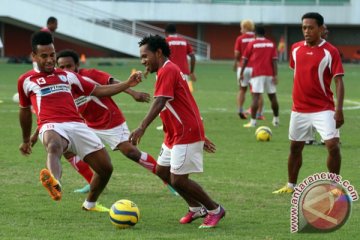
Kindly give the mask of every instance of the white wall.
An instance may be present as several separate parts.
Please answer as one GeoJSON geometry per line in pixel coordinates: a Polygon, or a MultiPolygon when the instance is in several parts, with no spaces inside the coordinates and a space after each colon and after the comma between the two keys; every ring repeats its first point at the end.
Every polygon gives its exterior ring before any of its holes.
{"type": "Polygon", "coordinates": [[[350,5],[340,6],[292,6],[278,5],[274,6],[266,5],[243,5],[219,4],[163,3],[153,3],[110,1],[85,1],[77,0],[78,3],[90,6],[118,15],[119,17],[131,20],[147,21],[176,22],[201,22],[224,23],[238,23],[241,19],[248,18],[252,19],[256,22],[261,22],[271,24],[298,24],[303,14],[307,12],[318,12],[323,15],[327,24],[336,25],[360,25],[360,0],[351,0],[350,5]]]}

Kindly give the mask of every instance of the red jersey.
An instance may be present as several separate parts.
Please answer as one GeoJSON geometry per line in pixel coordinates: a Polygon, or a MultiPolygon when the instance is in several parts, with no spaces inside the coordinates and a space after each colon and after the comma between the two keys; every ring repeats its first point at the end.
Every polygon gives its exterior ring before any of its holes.
{"type": "MultiPolygon", "coordinates": [[[[98,98],[94,96],[78,95],[74,93],[75,102],[79,109],[79,112],[84,119],[87,125],[92,128],[97,129],[110,129],[115,127],[125,122],[125,118],[121,111],[111,97],[104,97],[98,98]]],[[[94,69],[80,69],[78,73],[87,81],[97,85],[108,85],[110,80],[113,77],[107,73],[94,69]]]]}
{"type": "Polygon", "coordinates": [[[166,37],[166,41],[168,44],[170,48],[170,53],[169,60],[176,64],[184,74],[189,75],[190,73],[187,56],[194,53],[193,50],[192,46],[187,42],[187,40],[179,36],[175,35],[168,35],[170,36],[166,37]]]}
{"type": "Polygon", "coordinates": [[[258,37],[253,41],[248,44],[246,48],[242,57],[244,59],[246,59],[252,63],[252,77],[261,76],[274,76],[273,60],[277,59],[277,52],[274,43],[267,39],[262,37],[258,37]]]}
{"type": "MultiPolygon", "coordinates": [[[[249,42],[253,41],[255,39],[255,35],[254,32],[247,32],[243,34],[239,36],[238,36],[235,42],[234,50],[235,52],[239,52],[241,57],[243,55],[246,48],[249,42]]],[[[252,66],[250,62],[248,62],[247,66],[250,67],[252,66]]],[[[241,61],[239,61],[239,65],[237,66],[241,67],[241,61]]]]}
{"type": "Polygon", "coordinates": [[[18,88],[20,107],[29,107],[31,104],[37,116],[37,123],[39,128],[46,123],[77,122],[83,122],[83,120],[79,114],[72,95],[72,92],[79,94],[83,94],[90,95],[94,89],[96,85],[84,81],[79,75],[59,69],[55,69],[53,73],[43,73],[32,70],[20,76],[18,80],[18,88]]]}
{"type": "Polygon", "coordinates": [[[292,110],[296,112],[308,113],[329,110],[335,110],[335,106],[333,98],[333,94],[330,87],[333,78],[338,75],[344,75],[344,72],[340,55],[337,49],[329,43],[324,40],[317,46],[311,47],[307,45],[305,41],[298,42],[292,45],[290,60],[290,68],[294,69],[294,83],[292,95],[293,101],[292,110]]]}
{"type": "Polygon", "coordinates": [[[164,138],[164,144],[171,149],[173,145],[180,144],[187,144],[205,140],[203,123],[202,123],[198,107],[189,89],[186,81],[178,66],[168,60],[164,64],[158,71],[156,80],[154,97],[166,97],[171,98],[167,102],[164,108],[160,113],[164,128],[165,135],[164,138]]]}

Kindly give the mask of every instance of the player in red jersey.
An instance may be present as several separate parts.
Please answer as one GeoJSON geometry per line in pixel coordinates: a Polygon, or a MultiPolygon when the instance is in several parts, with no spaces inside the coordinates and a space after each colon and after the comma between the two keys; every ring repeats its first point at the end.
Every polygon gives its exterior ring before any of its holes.
{"type": "Polygon", "coordinates": [[[32,37],[32,57],[37,63],[38,67],[38,71],[32,70],[20,76],[18,82],[18,88],[20,104],[19,118],[22,131],[23,142],[19,148],[20,152],[24,155],[29,155],[31,152],[31,143],[30,138],[32,123],[32,114],[30,108],[32,105],[37,116],[37,123],[39,131],[39,136],[47,152],[47,168],[40,171],[40,180],[49,193],[52,198],[57,201],[61,200],[62,194],[60,180],[62,172],[60,159],[63,152],[72,152],[77,154],[89,164],[95,173],[91,182],[91,188],[86,200],[83,204],[83,209],[93,211],[107,211],[109,210],[96,202],[99,196],[105,187],[111,175],[113,168],[108,154],[101,141],[85,124],[79,114],[73,98],[72,93],[76,92],[80,94],[92,95],[97,97],[108,96],[118,93],[138,84],[141,80],[141,73],[136,73],[131,76],[128,81],[110,86],[97,86],[82,79],[80,75],[55,68],[56,55],[51,34],[47,32],[37,32],[32,37]]]}
{"type": "Polygon", "coordinates": [[[256,127],[256,113],[259,107],[258,103],[261,95],[266,91],[270,100],[274,116],[272,122],[274,126],[278,126],[279,122],[279,107],[276,95],[276,84],[278,83],[277,74],[277,56],[275,44],[264,37],[265,33],[265,29],[260,26],[256,26],[256,36],[255,40],[249,43],[246,48],[242,57],[243,58],[243,62],[241,66],[240,79],[244,79],[244,70],[246,67],[248,62],[252,62],[252,74],[250,82],[252,86],[253,97],[252,104],[251,119],[249,123],[244,125],[244,127],[256,127]]]}
{"type": "MultiPolygon", "coordinates": [[[[149,154],[138,149],[128,141],[130,133],[123,114],[111,97],[107,97],[97,98],[92,96],[74,95],[75,101],[81,115],[87,124],[103,142],[108,144],[112,150],[118,150],[129,159],[139,164],[153,173],[155,173],[156,163],[155,159],[149,154]]],[[[57,54],[57,64],[59,68],[70,71],[74,71],[80,75],[86,80],[95,84],[102,85],[108,85],[120,82],[109,74],[95,69],[91,69],[79,68],[79,56],[74,50],[63,50],[57,54]]],[[[77,156],[68,153],[65,157],[80,174],[90,183],[93,174],[88,165],[77,156]]],[[[142,92],[137,92],[131,89],[124,90],[137,101],[142,102],[150,102],[150,95],[142,92]]],[[[86,186],[77,192],[87,192],[88,187],[86,186]]]]}
{"type": "MultiPolygon", "coordinates": [[[[155,118],[159,115],[163,123],[165,133],[161,151],[158,159],[157,174],[165,181],[169,183],[173,186],[189,205],[189,211],[184,217],[180,219],[180,223],[184,224],[189,223],[198,218],[206,216],[203,223],[199,228],[208,228],[215,227],[221,219],[225,216],[225,212],[224,208],[213,200],[208,195],[199,184],[189,178],[190,173],[203,172],[203,150],[205,138],[204,129],[203,125],[197,105],[186,83],[185,78],[177,65],[171,62],[168,58],[170,54],[170,49],[164,38],[157,36],[144,37],[139,43],[141,63],[146,67],[146,72],[157,73],[154,93],[155,101],[147,114],[137,129],[132,132],[129,139],[134,145],[138,145],[147,128],[155,118]]],[[[213,152],[215,149],[206,142],[205,149],[213,152]]]]}
{"type": "MultiPolygon", "coordinates": [[[[238,114],[241,119],[247,119],[246,113],[244,111],[243,107],[248,86],[250,86],[249,82],[252,75],[252,64],[253,63],[249,62],[244,70],[244,78],[240,80],[241,64],[241,58],[248,44],[255,39],[255,35],[254,30],[255,26],[252,20],[246,19],[241,21],[240,25],[240,29],[241,35],[236,38],[234,49],[234,62],[233,69],[237,74],[237,82],[239,87],[239,91],[237,96],[238,110],[238,114]]],[[[259,110],[257,113],[257,119],[264,119],[262,114],[263,104],[263,100],[260,96],[259,103],[259,110]]]]}
{"type": "Polygon", "coordinates": [[[180,69],[185,76],[186,79],[191,92],[193,92],[193,86],[192,82],[196,82],[195,68],[196,58],[192,47],[187,40],[177,34],[176,26],[173,24],[168,24],[165,29],[166,41],[170,48],[171,54],[170,52],[169,60],[176,64],[180,69]],[[190,70],[189,68],[188,59],[188,55],[190,58],[190,70]]]}
{"type": "Polygon", "coordinates": [[[343,80],[344,72],[339,52],[336,48],[321,37],[323,30],[324,19],[320,14],[311,12],[302,16],[302,30],[305,40],[293,44],[291,51],[290,66],[294,71],[294,83],[292,96],[293,103],[289,129],[290,149],[290,154],[288,160],[288,181],[287,185],[272,193],[290,193],[294,191],[298,176],[302,163],[302,152],[306,141],[312,138],[312,129],[314,126],[324,141],[328,151],[327,166],[330,173],[340,174],[341,158],[339,144],[339,129],[344,123],[343,109],[344,91],[344,87],[343,80]],[[335,83],[337,106],[335,106],[331,84],[333,78],[335,83]]]}

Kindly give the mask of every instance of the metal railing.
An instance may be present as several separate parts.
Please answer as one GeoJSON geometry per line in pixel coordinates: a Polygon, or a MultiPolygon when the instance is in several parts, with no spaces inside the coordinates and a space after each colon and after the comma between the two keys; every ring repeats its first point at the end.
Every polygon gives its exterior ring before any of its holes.
{"type": "MultiPolygon", "coordinates": [[[[39,5],[51,10],[55,10],[64,14],[101,26],[142,38],[142,37],[150,35],[157,35],[164,36],[164,29],[141,22],[136,21],[132,21],[120,18],[113,14],[97,9],[81,4],[77,1],[61,0],[56,1],[48,0],[24,0],[22,1],[30,2],[34,4],[39,5]]],[[[184,35],[179,35],[186,39],[192,46],[197,56],[206,59],[210,59],[210,44],[184,35]]]]}

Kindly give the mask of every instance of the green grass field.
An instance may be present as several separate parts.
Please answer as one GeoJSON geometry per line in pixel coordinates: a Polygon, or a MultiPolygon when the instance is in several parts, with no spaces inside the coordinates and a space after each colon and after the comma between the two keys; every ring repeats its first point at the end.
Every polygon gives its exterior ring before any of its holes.
{"type": "MultiPolygon", "coordinates": [[[[246,122],[239,119],[236,113],[236,98],[237,88],[234,74],[231,69],[232,62],[211,62],[197,64],[198,81],[195,85],[195,96],[203,116],[207,135],[217,144],[217,154],[205,154],[205,173],[192,176],[209,192],[209,194],[226,207],[227,215],[216,229],[199,230],[200,220],[187,225],[178,224],[179,219],[187,210],[187,206],[181,198],[171,195],[161,181],[144,169],[128,160],[118,152],[111,152],[114,172],[105,192],[101,196],[99,201],[108,206],[120,199],[129,199],[137,203],[141,212],[141,219],[133,229],[121,230],[117,229],[110,223],[108,214],[81,211],[81,205],[86,195],[73,193],[73,189],[84,186],[85,182],[63,159],[63,199],[59,202],[52,201],[39,181],[39,172],[45,165],[45,150],[39,142],[29,157],[23,157],[17,149],[22,139],[18,119],[18,105],[12,102],[12,96],[16,91],[16,84],[18,76],[29,69],[32,65],[20,65],[0,64],[0,110],[1,127],[0,162],[0,239],[190,239],[359,239],[360,210],[359,203],[354,203],[351,217],[340,230],[326,234],[291,234],[289,221],[290,211],[290,195],[272,195],[272,191],[282,186],[287,180],[287,160],[289,149],[288,126],[291,103],[292,73],[285,64],[280,66],[278,93],[281,127],[273,129],[273,138],[271,142],[256,142],[253,129],[246,129],[241,126],[246,122]]],[[[342,153],[343,157],[341,175],[348,180],[360,191],[359,165],[360,147],[359,107],[360,103],[359,65],[346,65],[345,121],[341,131],[342,153]]],[[[314,173],[326,171],[326,149],[322,146],[307,146],[303,154],[304,161],[299,177],[299,181],[314,173]]],[[[135,102],[125,94],[114,97],[125,115],[130,129],[134,129],[145,115],[150,105],[135,102]]],[[[148,129],[140,145],[141,149],[157,157],[162,141],[162,133],[154,128],[161,123],[158,118],[148,129]]],[[[113,60],[114,65],[105,67],[92,64],[86,67],[95,67],[111,73],[119,79],[126,79],[132,68],[143,69],[137,61],[113,60]]],[[[152,93],[154,76],[151,76],[134,89],[152,93]]],[[[266,98],[266,120],[258,124],[271,126],[272,117],[268,100],[266,98]]],[[[247,105],[251,102],[248,96],[247,105]]]]}

